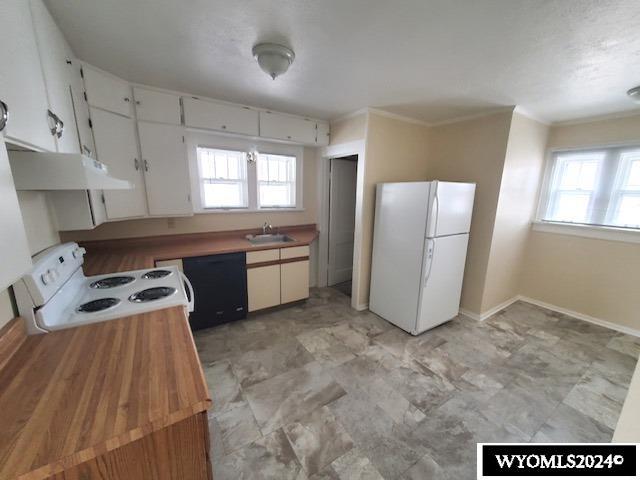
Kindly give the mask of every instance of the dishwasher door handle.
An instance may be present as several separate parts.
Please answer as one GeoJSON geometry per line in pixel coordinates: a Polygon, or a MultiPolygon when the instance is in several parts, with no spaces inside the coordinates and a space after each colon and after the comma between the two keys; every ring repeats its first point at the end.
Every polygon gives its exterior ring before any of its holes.
{"type": "Polygon", "coordinates": [[[187,286],[189,299],[188,308],[188,312],[193,312],[195,307],[195,297],[193,288],[191,283],[187,276],[182,272],[180,272],[182,278],[186,286],[187,286]]]}

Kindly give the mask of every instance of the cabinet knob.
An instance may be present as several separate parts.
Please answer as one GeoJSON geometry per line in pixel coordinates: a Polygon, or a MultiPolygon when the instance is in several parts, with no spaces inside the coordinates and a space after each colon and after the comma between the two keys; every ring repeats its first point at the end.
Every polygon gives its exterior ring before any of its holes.
{"type": "Polygon", "coordinates": [[[137,106],[141,105],[141,101],[137,100],[135,101],[136,105],[139,105],[137,106]]]}
{"type": "Polygon", "coordinates": [[[4,130],[8,122],[9,112],[8,106],[5,102],[0,100],[0,132],[4,130]]]}
{"type": "Polygon", "coordinates": [[[145,159],[143,160],[144,166],[145,173],[146,172],[150,171],[149,170],[149,164],[147,159],[145,159]]]}
{"type": "Polygon", "coordinates": [[[140,167],[139,162],[140,161],[136,158],[134,158],[134,166],[136,171],[138,171],[140,167]]]}
{"type": "Polygon", "coordinates": [[[226,125],[222,125],[221,127],[223,130],[227,129],[227,126],[226,125]]]}
{"type": "Polygon", "coordinates": [[[129,101],[130,103],[130,100],[127,96],[126,98],[125,96],[124,101],[128,103],[129,101]]]}
{"type": "Polygon", "coordinates": [[[287,136],[287,139],[291,139],[292,137],[291,136],[287,136]]]}

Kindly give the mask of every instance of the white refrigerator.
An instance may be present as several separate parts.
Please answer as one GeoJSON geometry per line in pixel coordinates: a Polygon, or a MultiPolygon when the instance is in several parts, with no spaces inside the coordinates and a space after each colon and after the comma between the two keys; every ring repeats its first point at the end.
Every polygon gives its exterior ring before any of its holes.
{"type": "Polygon", "coordinates": [[[377,186],[369,309],[375,313],[413,335],[417,335],[451,319],[458,314],[476,184],[452,182],[430,181],[423,182],[382,183],[377,186]]]}

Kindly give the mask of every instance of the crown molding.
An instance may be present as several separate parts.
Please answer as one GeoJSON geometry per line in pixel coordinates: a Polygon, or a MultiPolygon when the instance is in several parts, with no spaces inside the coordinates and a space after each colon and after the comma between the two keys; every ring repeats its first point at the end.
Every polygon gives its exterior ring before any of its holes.
{"type": "Polygon", "coordinates": [[[633,109],[619,112],[615,112],[607,114],[592,116],[557,122],[552,122],[550,126],[567,126],[583,124],[590,123],[595,123],[601,121],[612,120],[640,116],[640,108],[633,109]]]}

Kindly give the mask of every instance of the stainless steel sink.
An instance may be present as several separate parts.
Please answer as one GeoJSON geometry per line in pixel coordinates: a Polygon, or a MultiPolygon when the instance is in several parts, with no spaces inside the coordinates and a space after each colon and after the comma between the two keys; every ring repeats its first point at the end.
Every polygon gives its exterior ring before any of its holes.
{"type": "Polygon", "coordinates": [[[249,235],[246,237],[248,241],[254,245],[258,245],[276,243],[283,243],[292,242],[296,240],[285,234],[263,234],[261,235],[249,235]]]}

